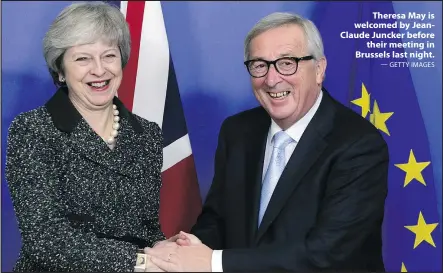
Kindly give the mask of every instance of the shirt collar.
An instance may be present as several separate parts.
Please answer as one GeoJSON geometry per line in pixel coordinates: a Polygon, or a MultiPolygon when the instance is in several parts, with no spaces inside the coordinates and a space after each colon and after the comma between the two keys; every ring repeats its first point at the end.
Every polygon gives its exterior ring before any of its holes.
{"type": "MultiPolygon", "coordinates": [[[[299,142],[303,134],[309,123],[310,122],[317,111],[321,102],[323,96],[323,92],[321,89],[315,102],[308,112],[299,120],[291,126],[285,131],[291,138],[297,142],[299,142]]],[[[271,120],[271,124],[269,132],[269,140],[272,140],[274,135],[278,132],[282,130],[272,118],[271,120]]]]}

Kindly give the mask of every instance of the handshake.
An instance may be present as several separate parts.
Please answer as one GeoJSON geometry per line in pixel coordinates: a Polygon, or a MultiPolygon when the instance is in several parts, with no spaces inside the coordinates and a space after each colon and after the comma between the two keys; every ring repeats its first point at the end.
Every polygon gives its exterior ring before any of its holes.
{"type": "Polygon", "coordinates": [[[201,271],[210,272],[211,270],[212,249],[203,244],[196,236],[181,231],[180,233],[166,240],[158,242],[151,248],[147,247],[140,253],[137,256],[137,262],[135,268],[135,272],[178,272],[201,271]]]}

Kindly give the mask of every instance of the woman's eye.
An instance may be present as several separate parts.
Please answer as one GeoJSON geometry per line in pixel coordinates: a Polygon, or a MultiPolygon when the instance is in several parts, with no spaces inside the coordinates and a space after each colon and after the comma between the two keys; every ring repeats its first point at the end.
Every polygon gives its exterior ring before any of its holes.
{"type": "Polygon", "coordinates": [[[75,60],[77,61],[84,61],[88,59],[87,57],[80,57],[75,60]]]}

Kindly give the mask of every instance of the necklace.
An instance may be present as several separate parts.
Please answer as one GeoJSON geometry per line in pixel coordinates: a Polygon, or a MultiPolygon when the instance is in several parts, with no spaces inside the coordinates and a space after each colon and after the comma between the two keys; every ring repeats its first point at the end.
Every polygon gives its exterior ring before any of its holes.
{"type": "Polygon", "coordinates": [[[112,147],[114,146],[116,142],[116,138],[118,134],[118,129],[120,128],[119,119],[120,121],[119,112],[117,109],[117,107],[114,103],[113,105],[113,109],[114,121],[112,126],[113,130],[111,131],[110,136],[106,141],[107,145],[112,147]]]}

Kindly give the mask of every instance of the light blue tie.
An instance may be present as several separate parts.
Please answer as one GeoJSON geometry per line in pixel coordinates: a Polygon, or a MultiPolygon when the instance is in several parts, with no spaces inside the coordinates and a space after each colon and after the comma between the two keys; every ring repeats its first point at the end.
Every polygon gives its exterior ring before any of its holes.
{"type": "Polygon", "coordinates": [[[273,150],[270,162],[267,170],[265,176],[262,186],[261,196],[260,203],[260,208],[258,222],[259,227],[263,217],[274,190],[281,175],[285,167],[285,147],[294,140],[284,131],[279,131],[274,135],[273,140],[273,150]]]}

